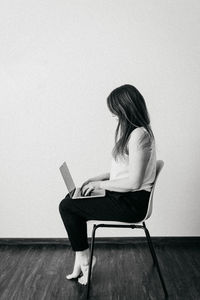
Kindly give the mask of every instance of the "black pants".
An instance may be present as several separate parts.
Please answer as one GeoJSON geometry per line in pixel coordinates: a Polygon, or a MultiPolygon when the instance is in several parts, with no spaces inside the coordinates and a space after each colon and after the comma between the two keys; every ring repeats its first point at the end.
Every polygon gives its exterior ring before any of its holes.
{"type": "Polygon", "coordinates": [[[70,199],[69,194],[59,203],[59,210],[73,250],[76,251],[80,251],[84,250],[88,248],[87,233],[87,221],[92,220],[113,221],[130,222],[139,222],[145,217],[147,210],[150,192],[143,190],[138,191],[134,192],[113,192],[106,190],[106,194],[105,197],[95,198],[90,197],[90,198],[87,197],[83,199],[70,199]]]}

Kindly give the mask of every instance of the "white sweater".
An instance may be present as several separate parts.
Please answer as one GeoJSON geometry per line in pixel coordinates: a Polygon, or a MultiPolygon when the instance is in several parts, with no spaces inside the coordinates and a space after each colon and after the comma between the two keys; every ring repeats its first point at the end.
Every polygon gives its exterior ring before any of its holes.
{"type": "MultiPolygon", "coordinates": [[[[143,182],[139,190],[142,190],[151,191],[152,183],[154,182],[156,173],[156,159],[155,140],[150,141],[149,134],[144,127],[139,127],[132,131],[131,136],[130,134],[130,139],[134,138],[135,144],[134,151],[142,151],[147,148],[150,153],[150,157],[147,165],[143,182]]],[[[129,155],[125,154],[124,158],[118,157],[117,161],[112,157],[111,163],[110,176],[110,180],[115,179],[124,178],[129,176],[129,155]]]]}

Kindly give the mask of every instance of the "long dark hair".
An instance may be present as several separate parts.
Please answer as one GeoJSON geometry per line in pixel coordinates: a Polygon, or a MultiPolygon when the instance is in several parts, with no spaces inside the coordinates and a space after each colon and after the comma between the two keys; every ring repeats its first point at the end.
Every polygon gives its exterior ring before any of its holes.
{"type": "Polygon", "coordinates": [[[143,97],[139,91],[133,86],[129,84],[125,84],[113,90],[107,98],[107,103],[108,107],[112,114],[116,115],[118,118],[118,123],[115,134],[115,145],[112,152],[114,158],[117,159],[117,156],[120,155],[124,156],[124,154],[128,154],[128,149],[127,145],[131,132],[138,127],[144,127],[149,134],[151,138],[154,138],[152,130],[150,124],[150,120],[145,101],[143,97]]]}

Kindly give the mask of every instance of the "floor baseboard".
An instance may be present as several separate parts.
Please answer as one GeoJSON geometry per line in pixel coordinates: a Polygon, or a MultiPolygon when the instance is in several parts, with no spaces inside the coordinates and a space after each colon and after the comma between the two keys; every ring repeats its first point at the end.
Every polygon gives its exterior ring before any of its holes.
{"type": "MultiPolygon", "coordinates": [[[[70,243],[68,238],[0,238],[0,245],[39,245],[37,244],[46,245],[65,245],[70,246],[70,243]]],[[[170,244],[179,243],[183,244],[187,243],[192,244],[196,243],[200,244],[200,236],[166,236],[168,237],[162,236],[155,236],[151,237],[153,242],[155,243],[164,244],[170,244]]],[[[146,244],[146,237],[96,237],[95,239],[95,243],[102,244],[128,244],[141,243],[145,242],[146,244]]],[[[91,241],[91,238],[88,238],[89,242],[91,241]]]]}

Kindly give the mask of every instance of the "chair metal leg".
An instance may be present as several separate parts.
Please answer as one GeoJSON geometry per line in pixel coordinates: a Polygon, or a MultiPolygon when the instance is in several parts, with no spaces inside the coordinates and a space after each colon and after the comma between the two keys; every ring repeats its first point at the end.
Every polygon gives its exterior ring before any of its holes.
{"type": "Polygon", "coordinates": [[[148,244],[152,257],[154,264],[156,264],[156,258],[155,253],[152,242],[150,236],[149,232],[146,227],[145,223],[143,222],[144,229],[146,236],[148,244]]]}
{"type": "Polygon", "coordinates": [[[95,234],[96,230],[98,226],[94,225],[93,228],[92,234],[91,245],[90,249],[91,249],[90,257],[89,266],[88,276],[87,283],[87,290],[86,299],[89,299],[90,286],[91,276],[92,265],[93,255],[94,248],[95,234]]]}
{"type": "Polygon", "coordinates": [[[166,297],[168,297],[168,293],[166,288],[164,280],[160,269],[158,261],[153,245],[148,229],[146,227],[145,222],[143,222],[143,227],[145,232],[149,247],[152,257],[157,269],[161,283],[166,297]]]}

